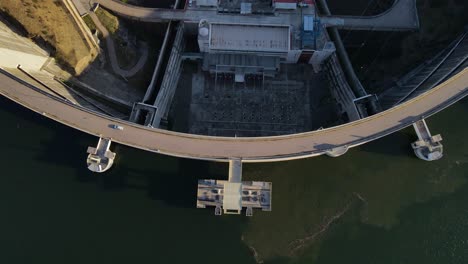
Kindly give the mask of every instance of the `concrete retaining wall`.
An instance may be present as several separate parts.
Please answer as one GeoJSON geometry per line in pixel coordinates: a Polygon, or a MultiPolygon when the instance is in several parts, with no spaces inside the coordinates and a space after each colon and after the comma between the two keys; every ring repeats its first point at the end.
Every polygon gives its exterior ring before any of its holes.
{"type": "Polygon", "coordinates": [[[9,68],[16,68],[20,64],[26,69],[32,69],[39,70],[46,62],[49,56],[49,55],[46,51],[42,49],[29,39],[18,35],[14,32],[10,30],[8,26],[0,21],[0,67],[9,68]]]}
{"type": "Polygon", "coordinates": [[[96,41],[86,24],[81,17],[76,7],[72,1],[70,0],[62,0],[63,3],[71,15],[79,29],[89,48],[93,51],[94,51],[98,52],[100,49],[99,45],[96,41]]]}

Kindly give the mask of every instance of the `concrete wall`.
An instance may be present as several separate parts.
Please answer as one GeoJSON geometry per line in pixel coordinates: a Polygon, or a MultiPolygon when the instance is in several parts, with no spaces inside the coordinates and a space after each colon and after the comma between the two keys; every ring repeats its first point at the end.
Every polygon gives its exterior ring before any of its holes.
{"type": "Polygon", "coordinates": [[[39,70],[45,63],[49,57],[49,55],[46,51],[42,49],[29,39],[18,35],[10,29],[7,25],[0,21],[0,67],[7,68],[16,68],[19,63],[25,69],[39,70]]]}
{"type": "Polygon", "coordinates": [[[27,53],[14,50],[4,49],[6,48],[0,48],[0,67],[5,68],[16,68],[19,64],[25,69],[35,70],[39,70],[45,63],[47,61],[48,57],[43,56],[39,56],[27,53]]]}

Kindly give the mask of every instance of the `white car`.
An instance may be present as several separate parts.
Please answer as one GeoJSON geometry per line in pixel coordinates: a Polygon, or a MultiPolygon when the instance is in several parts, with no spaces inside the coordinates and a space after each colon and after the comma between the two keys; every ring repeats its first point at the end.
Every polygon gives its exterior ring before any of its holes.
{"type": "Polygon", "coordinates": [[[123,130],[123,127],[119,125],[114,124],[110,124],[109,127],[113,129],[119,130],[123,130]]]}

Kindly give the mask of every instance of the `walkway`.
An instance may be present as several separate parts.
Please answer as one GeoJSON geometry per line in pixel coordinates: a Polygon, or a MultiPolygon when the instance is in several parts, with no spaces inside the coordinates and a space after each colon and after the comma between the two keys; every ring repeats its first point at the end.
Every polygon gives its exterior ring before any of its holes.
{"type": "Polygon", "coordinates": [[[243,138],[231,138],[203,136],[180,133],[158,129],[153,129],[105,116],[71,104],[61,99],[52,96],[16,79],[3,71],[0,72],[0,94],[36,112],[66,125],[96,136],[110,138],[115,142],[149,151],[175,156],[199,159],[226,161],[230,158],[242,158],[244,162],[275,161],[315,156],[343,146],[354,147],[390,134],[410,125],[423,117],[427,117],[440,111],[468,95],[468,68],[465,69],[444,83],[422,95],[386,111],[354,122],[322,130],[298,134],[273,137],[243,138]],[[123,130],[111,129],[110,124],[122,126],[123,130]]]}
{"type": "MultiPolygon", "coordinates": [[[[134,6],[111,0],[95,0],[93,1],[116,13],[131,19],[147,22],[183,21],[189,23],[198,23],[200,20],[205,19],[211,22],[226,23],[239,23],[239,21],[248,24],[264,24],[287,25],[291,24],[298,25],[302,25],[302,16],[295,12],[281,12],[276,15],[251,15],[247,16],[238,14],[218,14],[215,9],[198,9],[176,10],[169,9],[149,8],[134,6]]],[[[337,27],[343,29],[366,30],[414,30],[419,28],[419,23],[415,0],[397,0],[392,8],[379,15],[366,17],[352,16],[326,16],[321,18],[323,23],[327,26],[332,27],[337,27]]]]}
{"type": "Polygon", "coordinates": [[[298,17],[296,13],[286,13],[280,16],[248,15],[250,16],[231,14],[218,14],[215,9],[189,9],[185,10],[179,9],[173,9],[151,8],[142,7],[125,4],[121,2],[110,0],[93,0],[93,1],[110,10],[127,18],[144,22],[158,22],[181,21],[188,23],[199,23],[200,20],[205,19],[211,22],[230,23],[238,23],[241,19],[243,23],[262,24],[288,24],[289,19],[292,19],[291,14],[295,17],[298,17]]]}
{"type": "Polygon", "coordinates": [[[109,32],[101,22],[94,12],[89,12],[89,15],[95,24],[97,28],[102,34],[106,42],[106,47],[108,51],[108,56],[113,70],[116,74],[126,78],[134,76],[137,73],[142,69],[146,62],[148,57],[148,46],[145,44],[143,44],[142,53],[138,61],[131,69],[127,70],[120,68],[118,61],[114,42],[109,32]]]}

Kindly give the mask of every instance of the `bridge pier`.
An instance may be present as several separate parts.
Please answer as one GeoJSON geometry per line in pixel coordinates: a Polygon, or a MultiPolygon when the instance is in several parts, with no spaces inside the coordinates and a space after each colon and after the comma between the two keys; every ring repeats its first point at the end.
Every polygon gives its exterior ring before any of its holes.
{"type": "Polygon", "coordinates": [[[442,138],[440,134],[433,136],[431,134],[424,119],[419,120],[412,124],[418,136],[418,140],[411,144],[412,147],[416,156],[421,159],[427,161],[433,161],[442,158],[443,154],[443,145],[441,144],[442,138]]]}
{"type": "Polygon", "coordinates": [[[228,182],[224,183],[224,193],[223,206],[222,204],[224,214],[240,214],[242,209],[242,199],[241,195],[242,191],[242,161],[239,159],[231,159],[229,162],[229,175],[228,182]]]}
{"type": "Polygon", "coordinates": [[[215,206],[215,215],[230,214],[240,214],[243,207],[246,207],[246,216],[253,216],[253,208],[259,208],[265,211],[271,211],[271,198],[272,186],[271,182],[242,181],[242,160],[238,158],[233,158],[229,160],[229,176],[228,181],[222,180],[213,180],[207,179],[199,180],[198,184],[197,199],[197,208],[206,208],[206,206],[215,206]]]}
{"type": "Polygon", "coordinates": [[[89,170],[93,172],[101,173],[107,171],[112,167],[116,154],[110,151],[111,139],[109,138],[100,138],[96,148],[88,147],[87,152],[89,154],[87,158],[87,165],[89,170]]]}
{"type": "Polygon", "coordinates": [[[330,157],[338,157],[343,155],[348,151],[349,147],[345,145],[346,146],[342,146],[334,148],[333,148],[325,152],[326,155],[330,157]]]}

